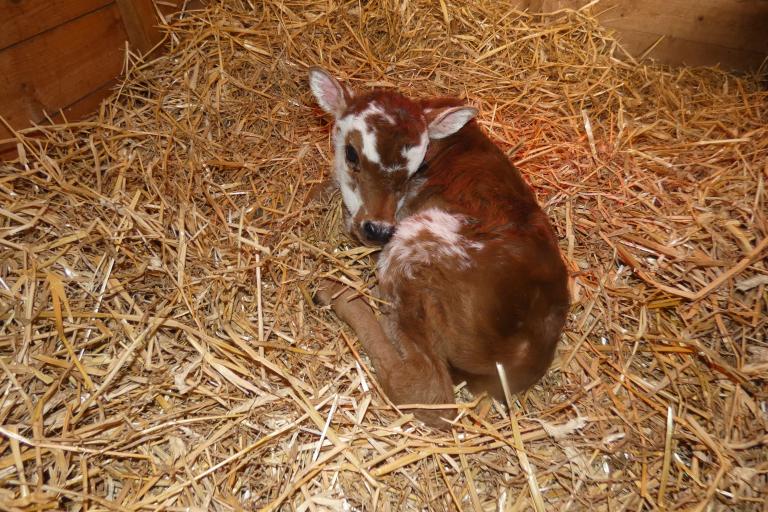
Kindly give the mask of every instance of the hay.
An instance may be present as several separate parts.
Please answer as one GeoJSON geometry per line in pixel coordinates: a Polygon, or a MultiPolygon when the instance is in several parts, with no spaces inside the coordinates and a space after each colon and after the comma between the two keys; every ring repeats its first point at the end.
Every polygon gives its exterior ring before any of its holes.
{"type": "Polygon", "coordinates": [[[768,272],[765,265],[768,226],[765,183],[768,176],[768,96],[755,77],[738,78],[716,69],[663,69],[628,57],[587,11],[538,15],[509,10],[497,2],[264,2],[232,1],[169,19],[167,54],[148,61],[129,54],[125,81],[92,119],[18,131],[19,159],[0,166],[0,506],[6,510],[487,510],[764,509],[767,483],[768,272]],[[463,94],[481,109],[480,122],[522,168],[556,226],[572,275],[573,309],[554,368],[542,382],[507,408],[482,399],[461,403],[462,417],[450,435],[421,427],[389,407],[354,340],[332,314],[311,304],[313,286],[326,275],[366,291],[373,281],[369,251],[356,248],[339,233],[339,204],[303,206],[310,190],[329,173],[329,125],[307,92],[306,67],[321,64],[356,86],[393,85],[415,94],[463,94]]]}

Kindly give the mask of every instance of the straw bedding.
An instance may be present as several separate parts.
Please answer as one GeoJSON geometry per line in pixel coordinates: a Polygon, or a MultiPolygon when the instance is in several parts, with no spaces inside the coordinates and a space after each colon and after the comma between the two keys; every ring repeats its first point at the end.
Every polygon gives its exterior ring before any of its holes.
{"type": "Polygon", "coordinates": [[[719,509],[765,510],[768,464],[767,252],[768,98],[757,77],[738,78],[717,69],[664,69],[629,58],[587,11],[529,14],[502,7],[503,2],[258,2],[232,0],[168,19],[167,53],[150,61],[129,54],[125,80],[92,119],[18,132],[19,158],[0,166],[0,507],[5,510],[582,510],[719,509]],[[572,276],[573,307],[556,361],[544,380],[508,407],[457,390],[462,416],[451,433],[433,431],[396,412],[382,395],[352,333],[310,299],[318,279],[329,276],[366,292],[374,283],[370,251],[357,248],[340,232],[339,199],[305,205],[311,189],[329,176],[329,125],[306,88],[306,67],[321,64],[356,87],[395,86],[413,94],[459,94],[481,109],[480,123],[522,169],[554,223],[572,276]]]}

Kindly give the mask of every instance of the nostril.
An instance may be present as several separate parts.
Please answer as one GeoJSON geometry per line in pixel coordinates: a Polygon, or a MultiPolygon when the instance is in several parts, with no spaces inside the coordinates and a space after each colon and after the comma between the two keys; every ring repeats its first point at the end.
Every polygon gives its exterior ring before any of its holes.
{"type": "Polygon", "coordinates": [[[394,226],[383,226],[382,229],[381,235],[381,239],[382,243],[387,243],[392,237],[394,233],[394,226]]]}
{"type": "Polygon", "coordinates": [[[375,239],[376,235],[376,226],[373,222],[367,221],[363,223],[363,230],[366,236],[367,237],[371,239],[375,239]]]}
{"type": "Polygon", "coordinates": [[[362,229],[365,236],[369,241],[371,241],[383,244],[388,242],[394,232],[394,227],[387,223],[383,223],[367,221],[362,224],[362,229]]]}

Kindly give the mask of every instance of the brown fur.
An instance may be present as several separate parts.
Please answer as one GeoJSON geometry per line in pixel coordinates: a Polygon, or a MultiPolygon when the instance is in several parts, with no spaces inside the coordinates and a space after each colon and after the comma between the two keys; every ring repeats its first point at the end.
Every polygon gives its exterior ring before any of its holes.
{"type": "MultiPolygon", "coordinates": [[[[453,384],[464,379],[474,393],[486,391],[499,398],[502,391],[495,363],[503,363],[512,392],[522,391],[537,382],[550,366],[568,311],[567,275],[551,226],[519,172],[472,120],[457,132],[445,138],[430,141],[425,159],[426,167],[410,178],[386,176],[369,163],[363,168],[366,210],[359,215],[369,215],[374,208],[379,219],[388,217],[397,225],[407,218],[433,208],[467,219],[460,233],[468,243],[482,244],[482,249],[468,251],[471,264],[448,258],[436,258],[426,263],[413,263],[409,277],[392,266],[379,275],[381,298],[386,302],[381,323],[363,301],[346,292],[333,301],[329,299],[336,290],[326,282],[318,294],[321,300],[332,305],[337,314],[354,329],[371,360],[384,390],[394,403],[453,403],[453,384]],[[395,214],[395,198],[408,193],[404,206],[395,214]]],[[[413,139],[434,114],[443,108],[461,104],[456,99],[433,99],[415,103],[392,91],[378,91],[352,99],[349,108],[361,110],[374,99],[380,104],[397,105],[404,117],[395,129],[376,126],[381,155],[395,154],[402,143],[395,139],[413,139]],[[415,128],[407,123],[408,119],[423,119],[415,128]]],[[[443,418],[452,416],[450,411],[415,409],[416,416],[429,425],[446,428],[443,418]]],[[[430,232],[421,233],[412,240],[414,244],[429,243],[430,232]]],[[[388,244],[381,255],[385,259],[390,249],[388,244]]]]}

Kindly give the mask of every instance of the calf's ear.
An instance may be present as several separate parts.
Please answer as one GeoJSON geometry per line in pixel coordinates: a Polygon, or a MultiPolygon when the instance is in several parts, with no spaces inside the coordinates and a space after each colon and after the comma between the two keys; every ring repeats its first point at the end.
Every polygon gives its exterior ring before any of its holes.
{"type": "Polygon", "coordinates": [[[323,110],[337,118],[341,116],[346,109],[348,100],[351,98],[349,91],[337,80],[325,70],[318,67],[314,66],[309,69],[309,84],[312,92],[323,110]]]}
{"type": "Polygon", "coordinates": [[[478,110],[474,107],[462,106],[431,110],[426,113],[428,124],[428,134],[430,139],[441,139],[449,136],[457,132],[468,122],[478,114],[478,110]]]}

